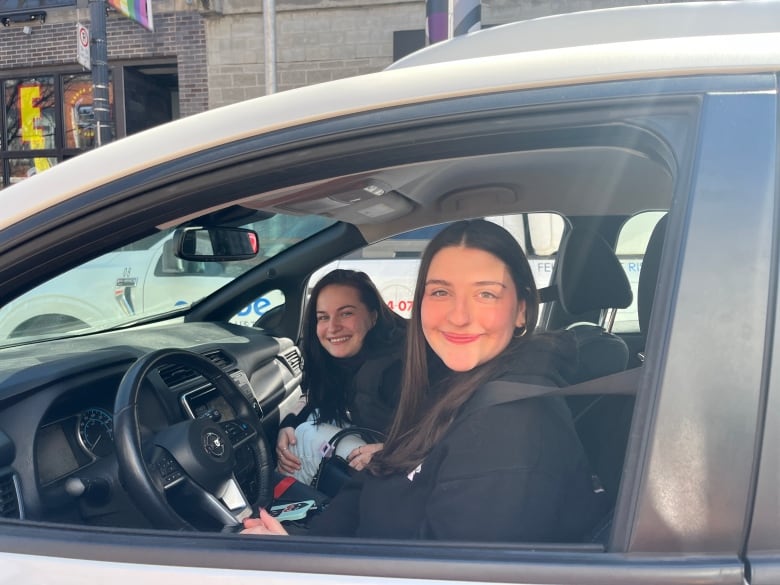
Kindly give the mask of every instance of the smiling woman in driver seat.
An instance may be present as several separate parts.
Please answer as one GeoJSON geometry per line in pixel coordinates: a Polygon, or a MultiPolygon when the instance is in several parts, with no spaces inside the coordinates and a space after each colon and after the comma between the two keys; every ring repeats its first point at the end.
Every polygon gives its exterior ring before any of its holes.
{"type": "MultiPolygon", "coordinates": [[[[379,538],[491,541],[560,542],[581,540],[598,515],[599,499],[593,492],[587,462],[564,401],[561,397],[539,396],[497,404],[477,405],[480,392],[489,380],[503,380],[562,387],[577,361],[574,342],[567,333],[533,334],[538,314],[538,295],[528,261],[515,239],[505,229],[484,220],[458,221],[439,233],[427,246],[420,265],[407,344],[400,404],[384,448],[358,477],[342,489],[329,508],[311,522],[309,534],[379,538]]],[[[262,509],[259,517],[245,520],[245,534],[287,534],[283,526],[262,509]]]]}

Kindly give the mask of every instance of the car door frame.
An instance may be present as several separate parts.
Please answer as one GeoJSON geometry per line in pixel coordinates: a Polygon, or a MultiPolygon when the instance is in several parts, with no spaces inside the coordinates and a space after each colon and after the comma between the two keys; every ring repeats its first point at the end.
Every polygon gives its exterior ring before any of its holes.
{"type": "MultiPolygon", "coordinates": [[[[762,116],[777,111],[776,96],[767,74],[723,78],[695,78],[664,81],[655,80],[539,90],[482,98],[482,108],[497,107],[511,98],[525,104],[618,99],[636,95],[656,96],[661,90],[668,95],[697,96],[701,101],[698,136],[678,136],[679,142],[691,151],[681,153],[678,183],[648,345],[648,360],[642,381],[623,487],[615,515],[613,537],[606,553],[598,545],[537,547],[528,545],[463,545],[439,543],[301,539],[274,539],[170,533],[155,534],[83,529],[9,522],[0,531],[0,556],[7,567],[24,575],[40,566],[41,558],[89,560],[96,571],[109,565],[146,571],[149,576],[167,574],[167,583],[183,583],[184,577],[169,568],[197,567],[239,577],[234,571],[285,573],[291,582],[330,582],[327,576],[337,576],[337,582],[361,582],[367,577],[445,580],[449,582],[620,583],[743,583],[744,569],[734,535],[742,535],[751,488],[744,480],[731,485],[728,462],[714,460],[715,476],[736,488],[735,502],[725,508],[730,523],[696,524],[697,532],[668,530],[651,504],[660,500],[656,480],[668,472],[669,449],[659,437],[676,426],[680,412],[690,412],[693,399],[710,398],[719,413],[732,423],[734,398],[727,389],[713,397],[705,383],[713,379],[723,387],[721,353],[712,350],[702,359],[713,367],[705,381],[698,381],[690,395],[675,391],[690,379],[676,351],[702,334],[701,294],[695,294],[698,276],[712,285],[713,275],[694,264],[711,265],[701,239],[718,241],[711,220],[714,215],[721,225],[733,216],[734,209],[717,209],[711,195],[724,185],[701,180],[701,172],[711,172],[736,190],[743,171],[729,156],[749,166],[754,178],[756,208],[751,216],[763,226],[768,220],[764,212],[774,196],[774,166],[769,170],[764,158],[748,161],[740,153],[755,147],[756,134],[775,153],[775,127],[767,128],[759,114],[746,111],[755,105],[762,116]],[[735,137],[730,134],[735,117],[744,125],[735,137]],[[717,528],[716,539],[705,538],[708,529],[717,528]],[[737,510],[742,510],[741,521],[733,525],[737,510]]],[[[738,405],[739,422],[754,421],[759,407],[760,384],[738,405]]],[[[738,296],[751,299],[755,311],[767,310],[765,283],[759,279],[738,296]]],[[[764,356],[764,339],[751,330],[749,360],[737,369],[742,374],[764,356]]],[[[754,435],[740,434],[730,453],[753,451],[759,442],[754,435]]],[[[737,233],[754,242],[767,234],[744,225],[737,233]]],[[[442,115],[467,106],[468,100],[442,104],[442,115]]],[[[38,576],[55,578],[61,568],[55,561],[38,576]]],[[[688,491],[680,490],[674,503],[683,511],[688,491]]],[[[732,252],[726,259],[732,269],[740,259],[732,252]]],[[[742,314],[735,310],[730,325],[739,324],[742,314]]],[[[438,106],[430,103],[423,109],[428,117],[438,106]]]]}

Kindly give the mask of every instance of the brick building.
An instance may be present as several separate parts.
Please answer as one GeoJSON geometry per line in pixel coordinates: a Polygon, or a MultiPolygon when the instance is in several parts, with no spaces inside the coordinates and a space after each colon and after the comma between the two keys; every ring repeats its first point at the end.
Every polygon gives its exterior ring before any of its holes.
{"type": "MultiPolygon", "coordinates": [[[[119,138],[159,123],[265,94],[265,75],[262,0],[152,0],[154,31],[149,31],[115,11],[109,11],[106,24],[113,134],[119,138]]],[[[77,63],[76,22],[89,26],[89,0],[0,0],[0,73],[6,114],[0,124],[2,131],[0,186],[7,185],[94,146],[91,74],[77,63]]],[[[425,0],[276,0],[276,91],[380,70],[398,57],[424,44],[425,0]]],[[[569,11],[625,5],[657,3],[664,0],[482,0],[482,23],[491,25],[569,11]]]]}

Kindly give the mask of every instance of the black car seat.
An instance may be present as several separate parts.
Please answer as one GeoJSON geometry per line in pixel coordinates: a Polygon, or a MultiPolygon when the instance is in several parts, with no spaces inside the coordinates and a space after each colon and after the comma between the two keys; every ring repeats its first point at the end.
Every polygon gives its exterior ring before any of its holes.
{"type": "MultiPolygon", "coordinates": [[[[611,511],[617,496],[633,414],[635,399],[632,395],[606,395],[597,397],[578,412],[575,424],[592,466],[607,493],[608,512],[589,535],[588,541],[606,544],[611,531],[612,517],[611,511]]],[[[637,305],[640,333],[646,339],[658,278],[662,251],[666,232],[667,216],[664,216],[655,226],[647,245],[637,287],[637,305]]],[[[586,396],[578,397],[572,395],[571,400],[587,400],[591,398],[586,396]]],[[[640,364],[644,359],[644,338],[640,355],[640,364]]]]}
{"type": "Polygon", "coordinates": [[[637,292],[637,308],[640,333],[642,337],[641,348],[639,354],[639,361],[644,362],[644,350],[658,278],[662,251],[666,233],[668,214],[659,220],[650,236],[643,260],[639,276],[637,292]]]}
{"type": "Polygon", "coordinates": [[[576,383],[622,371],[628,363],[629,351],[625,341],[610,332],[616,309],[628,307],[632,303],[633,295],[628,278],[613,249],[600,235],[591,230],[574,228],[565,237],[559,249],[555,281],[558,301],[563,309],[571,316],[599,313],[599,322],[577,322],[566,327],[576,335],[579,352],[579,362],[576,376],[571,382],[576,383]]]}
{"type": "MultiPolygon", "coordinates": [[[[626,370],[630,351],[625,341],[610,331],[616,310],[630,306],[633,296],[628,278],[614,250],[598,233],[590,230],[574,228],[564,239],[560,247],[555,281],[558,301],[569,315],[600,314],[599,322],[576,322],[566,328],[575,334],[579,353],[578,369],[572,383],[578,383],[626,370]]],[[[606,492],[610,503],[614,504],[620,479],[634,401],[633,396],[611,395],[566,396],[574,420],[575,426],[591,465],[594,476],[606,492]]]]}
{"type": "MultiPolygon", "coordinates": [[[[601,431],[596,448],[590,446],[589,456],[594,457],[591,453],[595,453],[596,461],[591,458],[591,463],[596,468],[608,494],[617,495],[633,413],[635,396],[601,396],[595,408],[601,412],[587,414],[584,418],[594,422],[602,421],[600,427],[601,431]]],[[[668,215],[659,220],[650,236],[644,255],[637,288],[637,307],[640,333],[643,337],[637,363],[644,363],[644,347],[658,280],[662,250],[665,238],[668,215]]],[[[590,536],[590,541],[605,543],[611,529],[611,515],[609,514],[590,536]]],[[[580,420],[578,431],[588,437],[595,430],[589,422],[580,420]]]]}

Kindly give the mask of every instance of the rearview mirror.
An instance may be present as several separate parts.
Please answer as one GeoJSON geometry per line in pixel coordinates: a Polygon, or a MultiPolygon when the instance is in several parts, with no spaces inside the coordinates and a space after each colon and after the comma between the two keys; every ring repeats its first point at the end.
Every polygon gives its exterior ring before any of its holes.
{"type": "Polygon", "coordinates": [[[175,256],[185,260],[204,262],[235,261],[254,258],[259,250],[259,242],[257,233],[250,229],[227,227],[187,227],[176,230],[173,237],[175,256]]]}

